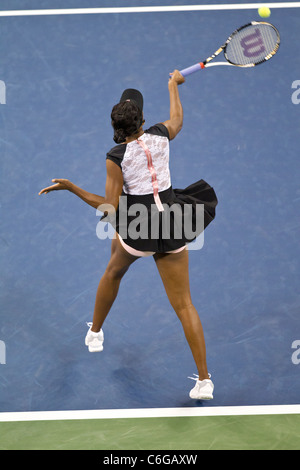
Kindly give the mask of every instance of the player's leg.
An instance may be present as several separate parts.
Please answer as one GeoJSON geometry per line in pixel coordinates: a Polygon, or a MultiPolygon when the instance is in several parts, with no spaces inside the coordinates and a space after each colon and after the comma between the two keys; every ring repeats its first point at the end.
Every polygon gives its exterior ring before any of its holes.
{"type": "Polygon", "coordinates": [[[93,319],[93,323],[91,329],[94,332],[99,332],[102,327],[105,319],[110,310],[117,295],[122,278],[130,266],[138,257],[133,256],[126,251],[122,246],[118,238],[113,238],[111,246],[111,257],[104,274],[99,283],[97,291],[93,319]]]}
{"type": "Polygon", "coordinates": [[[187,249],[175,254],[155,254],[154,258],[170,302],[182,324],[186,338],[191,350],[198,370],[199,380],[209,379],[206,361],[206,349],[204,335],[202,325],[198,314],[192,302],[189,283],[188,251],[187,249]]]}

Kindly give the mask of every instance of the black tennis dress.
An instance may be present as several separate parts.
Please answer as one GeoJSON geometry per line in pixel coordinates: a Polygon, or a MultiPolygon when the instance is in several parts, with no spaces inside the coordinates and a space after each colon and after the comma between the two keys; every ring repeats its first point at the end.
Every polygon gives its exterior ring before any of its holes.
{"type": "Polygon", "coordinates": [[[209,224],[215,218],[215,209],[218,202],[215,192],[211,186],[202,179],[184,189],[172,189],[169,165],[169,136],[168,129],[160,123],[148,129],[138,139],[127,144],[121,144],[114,147],[107,153],[107,159],[111,160],[121,168],[123,176],[123,189],[118,208],[114,217],[110,216],[103,217],[102,221],[109,221],[114,227],[125,243],[136,250],[161,253],[176,250],[195,239],[209,224]]]}

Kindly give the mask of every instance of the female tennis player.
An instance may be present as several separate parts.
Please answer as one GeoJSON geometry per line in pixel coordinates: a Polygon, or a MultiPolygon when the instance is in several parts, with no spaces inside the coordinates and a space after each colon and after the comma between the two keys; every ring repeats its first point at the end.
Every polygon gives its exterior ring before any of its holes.
{"type": "Polygon", "coordinates": [[[179,95],[178,85],[182,84],[185,80],[179,71],[175,70],[169,79],[170,119],[144,130],[143,105],[143,96],[138,90],[128,89],[124,91],[119,102],[112,109],[111,118],[116,146],[107,153],[106,164],[107,173],[104,197],[89,193],[66,179],[53,179],[54,184],[41,190],[39,194],[46,193],[57,190],[68,190],[96,209],[101,205],[104,221],[109,220],[117,231],[111,245],[111,257],[97,290],[93,319],[85,339],[85,343],[90,352],[102,351],[104,338],[102,326],[116,298],[121,280],[130,266],[140,257],[153,256],[170,302],[182,324],[183,329],[195,361],[198,373],[195,386],[190,392],[190,397],[196,399],[212,399],[214,386],[207,369],[205,340],[201,321],[191,299],[189,283],[188,256],[187,243],[194,239],[214,218],[217,198],[213,189],[205,181],[201,180],[182,190],[172,188],[169,167],[169,140],[174,139],[183,126],[183,111],[179,95]],[[136,205],[145,208],[143,217],[138,219],[138,223],[134,224],[135,218],[131,211],[136,205]],[[191,222],[194,230],[187,237],[184,230],[178,235],[178,227],[191,222]],[[196,218],[198,206],[203,208],[203,223],[197,228],[196,218]],[[141,225],[147,228],[142,237],[141,225]],[[189,208],[186,212],[171,209],[184,209],[189,208]]]}

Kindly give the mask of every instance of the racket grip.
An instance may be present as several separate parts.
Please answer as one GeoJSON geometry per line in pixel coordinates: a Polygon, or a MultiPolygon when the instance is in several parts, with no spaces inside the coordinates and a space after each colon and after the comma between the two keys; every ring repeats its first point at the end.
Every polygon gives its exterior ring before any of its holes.
{"type": "Polygon", "coordinates": [[[203,63],[198,63],[191,66],[180,71],[181,75],[185,77],[186,76],[191,74],[200,70],[205,67],[204,66],[203,63]]]}

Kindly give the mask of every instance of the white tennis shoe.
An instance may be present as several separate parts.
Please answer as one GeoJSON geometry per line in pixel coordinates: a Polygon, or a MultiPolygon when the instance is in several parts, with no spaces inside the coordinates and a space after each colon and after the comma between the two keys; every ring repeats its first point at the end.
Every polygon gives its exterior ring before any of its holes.
{"type": "Polygon", "coordinates": [[[85,338],[85,345],[88,346],[89,352],[100,352],[103,350],[104,334],[102,328],[99,332],[95,332],[91,331],[92,323],[88,321],[87,325],[89,329],[85,338]]]}
{"type": "MultiPolygon", "coordinates": [[[[209,400],[213,399],[214,384],[213,383],[210,379],[199,380],[199,376],[193,373],[194,377],[187,377],[189,378],[196,381],[196,385],[194,387],[190,392],[189,395],[191,399],[205,400],[209,400]]],[[[209,377],[211,377],[210,375],[209,373],[209,377]]]]}

